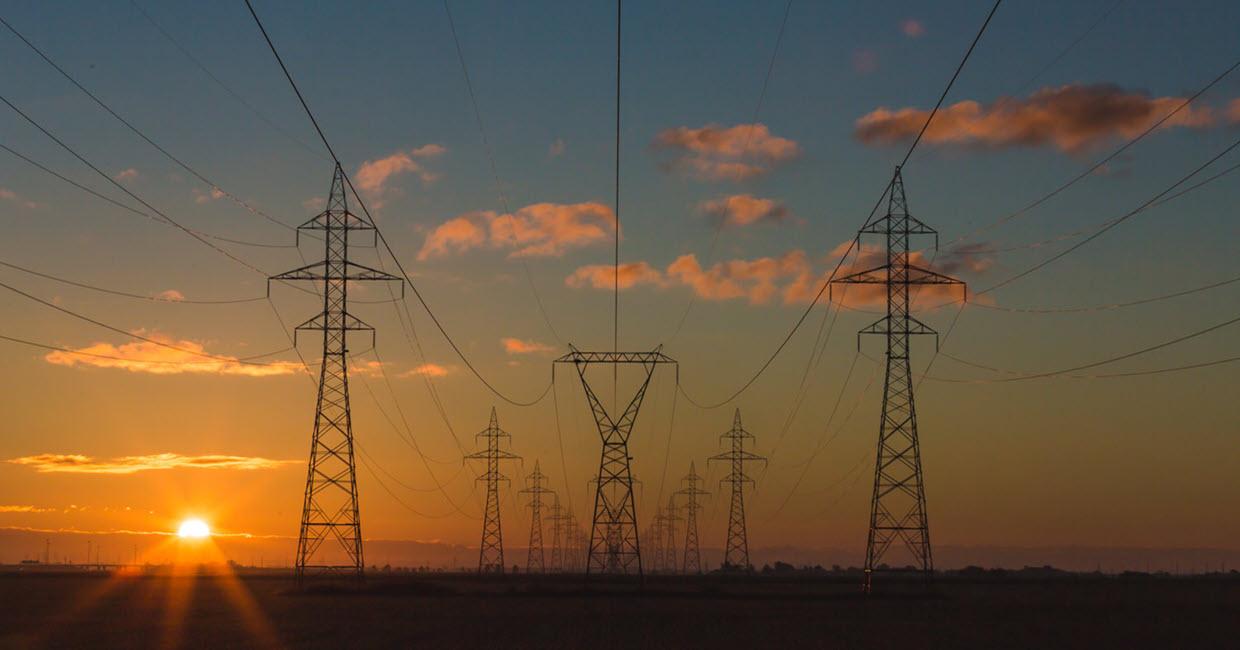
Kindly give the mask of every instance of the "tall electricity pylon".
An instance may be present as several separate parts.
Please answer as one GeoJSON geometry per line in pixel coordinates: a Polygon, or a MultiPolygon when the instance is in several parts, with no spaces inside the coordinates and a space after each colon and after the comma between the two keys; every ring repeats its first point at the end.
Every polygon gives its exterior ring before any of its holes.
{"type": "Polygon", "coordinates": [[[562,572],[566,570],[565,561],[564,523],[567,518],[556,494],[551,492],[553,501],[549,507],[550,513],[548,518],[551,523],[551,558],[548,570],[552,572],[562,572]]]}
{"type": "Polygon", "coordinates": [[[682,567],[682,572],[688,574],[698,574],[702,572],[697,520],[697,513],[702,507],[698,501],[698,497],[708,495],[708,492],[699,488],[698,483],[704,479],[696,474],[695,465],[691,461],[690,472],[682,480],[684,487],[677,491],[676,494],[685,497],[686,522],[685,545],[682,567]]]}
{"type": "Polygon", "coordinates": [[[570,353],[558,358],[555,363],[572,363],[577,371],[597,426],[602,445],[586,570],[587,574],[598,572],[642,575],[642,569],[636,510],[628,444],[638,413],[654,371],[659,364],[676,364],[675,360],[663,354],[660,347],[650,352],[585,352],[570,346],[570,353]],[[638,365],[644,370],[644,377],[624,411],[617,417],[608,412],[588,381],[586,374],[591,365],[610,365],[617,372],[619,365],[638,365]]]}
{"type": "Polygon", "coordinates": [[[900,167],[896,167],[889,191],[887,215],[867,224],[857,233],[885,236],[886,262],[882,265],[835,280],[843,284],[886,285],[887,315],[862,330],[859,334],[877,334],[886,336],[886,370],[865,565],[864,591],[871,591],[873,573],[890,546],[897,540],[901,541],[928,580],[933,576],[933,566],[909,356],[909,335],[935,335],[937,344],[937,333],[910,314],[910,287],[925,285],[964,285],[962,281],[910,263],[910,238],[914,235],[934,235],[937,250],[937,232],[909,214],[900,167]]]}
{"type": "Polygon", "coordinates": [[[669,574],[678,572],[676,522],[684,520],[678,514],[678,510],[675,501],[675,492],[669,496],[668,504],[664,512],[664,526],[663,558],[662,569],[669,574]]]}
{"type": "Polygon", "coordinates": [[[725,461],[730,463],[730,473],[721,479],[721,484],[728,483],[731,487],[731,504],[723,567],[726,570],[748,571],[752,569],[749,558],[744,501],[744,486],[755,482],[744,472],[744,463],[749,462],[759,462],[766,463],[766,459],[744,449],[745,439],[753,440],[754,436],[743,428],[739,408],[734,414],[734,421],[732,429],[721,435],[721,440],[730,440],[730,451],[710,457],[708,461],[725,461]]]}
{"type": "MultiPolygon", "coordinates": [[[[546,573],[545,558],[543,550],[541,509],[543,494],[555,494],[543,485],[546,476],[540,472],[539,461],[535,460],[534,471],[526,477],[527,487],[519,493],[531,495],[531,524],[527,556],[526,573],[546,573]]],[[[558,552],[558,540],[553,537],[553,567],[557,558],[558,552]]],[[[553,517],[558,509],[558,499],[552,507],[553,517]]],[[[558,521],[554,521],[553,526],[558,535],[558,521]]]]}
{"type": "Polygon", "coordinates": [[[362,578],[364,567],[348,380],[348,333],[354,331],[370,331],[373,345],[374,329],[349,313],[347,303],[349,284],[362,281],[403,281],[398,277],[349,261],[349,237],[353,231],[375,231],[372,223],[349,212],[342,167],[336,164],[326,209],[298,227],[298,240],[302,231],[320,231],[324,244],[323,260],[268,278],[268,294],[271,281],[310,281],[322,283],[323,311],[295,328],[294,345],[301,331],[322,331],[322,356],[316,408],[294,572],[299,582],[308,576],[332,574],[362,578]]]}
{"type": "Polygon", "coordinates": [[[479,558],[479,573],[504,573],[505,569],[499,495],[499,483],[510,481],[499,470],[501,460],[513,460],[521,458],[507,450],[500,449],[501,438],[512,438],[498,426],[496,412],[493,406],[488,427],[475,437],[486,438],[486,449],[466,456],[465,459],[485,460],[487,464],[486,472],[476,480],[486,482],[486,503],[479,558]]]}

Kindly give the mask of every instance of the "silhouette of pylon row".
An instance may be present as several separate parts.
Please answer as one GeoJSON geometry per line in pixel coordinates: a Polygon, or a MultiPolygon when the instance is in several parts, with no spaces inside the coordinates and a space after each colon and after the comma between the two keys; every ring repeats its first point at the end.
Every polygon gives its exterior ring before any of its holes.
{"type": "MultiPolygon", "coordinates": [[[[520,490],[520,494],[530,494],[531,522],[529,541],[527,548],[526,573],[546,573],[546,568],[542,534],[543,530],[541,513],[543,496],[549,494],[554,496],[554,492],[543,485],[546,477],[540,470],[539,463],[536,459],[533,472],[526,477],[527,488],[520,490]]],[[[552,554],[552,567],[558,566],[558,521],[555,521],[558,511],[558,499],[552,504],[553,531],[552,554]]]]}
{"type": "Polygon", "coordinates": [[[521,457],[501,448],[500,443],[505,438],[511,440],[511,436],[499,427],[496,412],[493,406],[487,428],[477,434],[476,438],[484,438],[486,443],[485,449],[465,456],[465,460],[482,460],[486,462],[486,471],[476,479],[486,483],[486,501],[479,556],[478,573],[504,573],[505,568],[501,515],[500,511],[499,484],[510,480],[500,472],[500,462],[506,460],[515,460],[521,457]]]}
{"type": "Polygon", "coordinates": [[[306,281],[321,283],[322,312],[294,328],[294,345],[300,331],[322,332],[322,353],[314,422],[295,562],[295,573],[299,583],[308,576],[325,575],[363,576],[364,566],[348,376],[348,336],[350,332],[368,331],[374,341],[374,330],[348,311],[348,291],[351,284],[366,281],[388,281],[403,282],[401,278],[349,261],[350,232],[375,231],[373,224],[349,211],[344,173],[337,162],[325,210],[299,226],[297,230],[298,245],[302,231],[321,231],[324,245],[323,260],[268,278],[268,294],[271,282],[306,281]]]}
{"type": "Polygon", "coordinates": [[[937,232],[909,214],[901,168],[896,167],[888,192],[888,207],[885,215],[865,225],[856,236],[877,235],[885,238],[886,260],[882,265],[840,278],[836,283],[886,286],[887,314],[858,333],[882,335],[886,338],[886,370],[864,574],[864,590],[870,593],[874,572],[893,543],[900,541],[928,580],[933,574],[933,560],[930,540],[910,363],[909,335],[935,335],[937,344],[937,332],[911,315],[910,288],[928,285],[965,285],[962,281],[910,263],[910,239],[915,235],[933,235],[937,249],[937,232]]]}
{"type": "Polygon", "coordinates": [[[723,565],[723,570],[747,571],[752,570],[749,555],[744,502],[744,487],[755,483],[744,471],[745,464],[753,462],[766,462],[765,458],[744,449],[745,440],[753,440],[754,436],[743,428],[740,411],[736,409],[733,425],[729,431],[721,435],[721,440],[729,440],[730,446],[729,451],[710,457],[708,461],[719,461],[729,463],[729,474],[721,479],[721,484],[730,484],[731,503],[723,565]]]}
{"type": "Polygon", "coordinates": [[[698,483],[702,481],[702,477],[696,474],[695,464],[691,462],[689,472],[682,480],[683,487],[674,494],[685,498],[685,520],[686,524],[683,560],[681,564],[681,571],[686,574],[698,574],[702,573],[697,517],[697,513],[702,509],[697,497],[708,495],[710,493],[699,488],[698,483]]]}

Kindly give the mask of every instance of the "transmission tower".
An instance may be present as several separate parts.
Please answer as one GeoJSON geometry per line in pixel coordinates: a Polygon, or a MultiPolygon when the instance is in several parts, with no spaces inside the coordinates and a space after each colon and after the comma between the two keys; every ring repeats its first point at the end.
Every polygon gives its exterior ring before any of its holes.
{"type": "Polygon", "coordinates": [[[316,409],[294,572],[299,582],[309,575],[340,575],[362,577],[364,567],[348,381],[348,333],[354,331],[370,331],[373,345],[374,329],[349,313],[347,303],[349,283],[363,281],[402,281],[400,278],[348,260],[350,232],[375,230],[372,223],[348,211],[344,174],[340,165],[336,163],[326,210],[298,226],[298,240],[302,231],[321,231],[324,244],[324,260],[270,277],[268,282],[302,280],[322,283],[323,309],[319,314],[297,326],[294,333],[294,345],[301,331],[322,331],[322,357],[316,409]]]}
{"type": "Polygon", "coordinates": [[[551,506],[549,506],[550,514],[548,518],[551,522],[551,560],[548,569],[552,572],[562,572],[566,570],[565,562],[564,523],[568,518],[565,514],[556,494],[551,492],[553,500],[551,506]]]}
{"type": "Polygon", "coordinates": [[[664,548],[666,521],[666,515],[662,507],[656,506],[656,512],[652,520],[652,524],[648,531],[648,537],[651,541],[650,548],[650,560],[648,568],[651,573],[658,573],[664,568],[664,548]]]}
{"type": "Polygon", "coordinates": [[[687,574],[698,574],[702,573],[697,520],[697,514],[702,506],[698,501],[698,497],[708,495],[708,492],[699,488],[698,483],[704,479],[696,474],[695,465],[691,461],[690,472],[682,480],[685,486],[675,493],[686,498],[685,509],[686,513],[685,518],[686,523],[685,544],[682,571],[687,574]]]}
{"type": "Polygon", "coordinates": [[[749,559],[744,501],[744,488],[746,484],[754,484],[753,480],[744,472],[744,463],[749,462],[766,462],[765,458],[744,449],[745,439],[753,440],[754,436],[743,428],[739,408],[734,414],[734,421],[732,429],[721,435],[721,440],[730,440],[730,451],[710,457],[708,461],[725,461],[730,463],[730,473],[720,480],[731,485],[731,504],[723,567],[726,570],[748,571],[752,569],[749,559]]]}
{"type": "Polygon", "coordinates": [[[678,571],[676,552],[676,522],[684,520],[678,514],[678,510],[675,503],[675,492],[669,496],[668,504],[664,512],[664,531],[665,539],[663,545],[663,556],[662,569],[668,573],[674,573],[678,571]]]}
{"type": "MultiPolygon", "coordinates": [[[[542,573],[546,572],[542,535],[542,498],[544,494],[555,494],[543,485],[546,476],[540,472],[539,461],[535,460],[534,471],[526,477],[527,487],[519,493],[531,495],[531,524],[529,542],[527,549],[527,558],[526,573],[542,573]]],[[[553,567],[558,553],[558,540],[553,540],[553,567]]],[[[558,508],[558,499],[552,507],[553,518],[558,508]]],[[[558,528],[558,521],[552,524],[558,528]]]]}
{"type": "Polygon", "coordinates": [[[642,575],[642,569],[635,502],[628,444],[639,410],[656,367],[661,364],[676,364],[674,360],[661,353],[661,346],[650,352],[584,352],[570,345],[570,353],[558,358],[555,363],[571,363],[577,371],[597,426],[602,446],[586,567],[586,573],[598,572],[642,575]],[[644,377],[624,411],[617,418],[608,411],[587,380],[587,372],[591,365],[610,365],[616,378],[620,365],[638,365],[644,370],[644,377]]]}
{"type": "Polygon", "coordinates": [[[486,449],[466,456],[466,460],[485,460],[487,469],[477,480],[486,482],[486,502],[479,557],[479,573],[504,573],[505,569],[499,495],[499,484],[510,480],[500,472],[500,462],[504,460],[515,460],[521,457],[500,448],[500,439],[512,437],[498,426],[496,411],[493,406],[488,427],[475,437],[486,439],[486,449]]]}
{"type": "Polygon", "coordinates": [[[887,315],[858,333],[885,335],[887,344],[885,381],[866,555],[864,591],[871,591],[873,573],[891,545],[899,539],[918,565],[927,581],[932,577],[933,567],[909,356],[909,335],[935,335],[937,344],[937,333],[910,314],[910,286],[927,285],[965,285],[961,281],[910,263],[910,238],[914,235],[934,235],[937,250],[937,232],[909,214],[900,167],[896,167],[889,191],[887,214],[859,230],[858,239],[863,234],[883,235],[886,242],[886,261],[883,265],[838,279],[842,284],[886,285],[887,315]]]}

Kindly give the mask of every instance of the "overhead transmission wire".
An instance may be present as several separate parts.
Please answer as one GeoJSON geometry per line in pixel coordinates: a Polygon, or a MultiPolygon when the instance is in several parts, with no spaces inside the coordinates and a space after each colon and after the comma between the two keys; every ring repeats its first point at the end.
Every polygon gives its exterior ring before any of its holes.
{"type": "Polygon", "coordinates": [[[1122,4],[1125,0],[1114,0],[1085,30],[1065,47],[1054,57],[1023,84],[1017,94],[1022,94],[1047,72],[1057,64],[1078,46],[1122,4]]]}
{"type": "MultiPolygon", "coordinates": [[[[179,352],[203,358],[232,363],[255,366],[271,366],[277,364],[254,361],[262,358],[289,351],[290,347],[260,354],[243,357],[232,357],[208,353],[172,344],[153,337],[138,334],[85,315],[43,299],[0,281],[0,287],[20,296],[49,308],[93,325],[134,339],[179,352]]],[[[133,361],[141,361],[136,359],[129,359],[133,361]]],[[[187,365],[187,362],[180,362],[187,365]]]]}
{"type": "MultiPolygon", "coordinates": [[[[854,237],[813,299],[775,349],[752,376],[728,397],[718,402],[706,404],[692,398],[678,382],[678,388],[689,402],[702,409],[709,410],[721,407],[733,401],[752,386],[767,370],[788,344],[825,293],[837,275],[845,260],[858,243],[858,237],[854,237]]],[[[912,155],[976,47],[1003,0],[996,0],[922,127],[898,166],[903,167],[912,155]]],[[[889,180],[861,229],[868,226],[890,190],[893,183],[889,180]]]]}
{"type": "MultiPolygon", "coordinates": [[[[0,148],[17,158],[38,169],[50,175],[95,197],[122,209],[165,226],[176,227],[171,224],[148,213],[118,201],[82,184],[75,181],[0,142],[0,148]]],[[[192,232],[207,238],[228,243],[247,246],[266,248],[296,248],[290,244],[278,244],[241,240],[219,236],[195,229],[192,232]]]]}
{"type": "MultiPolygon", "coordinates": [[[[498,173],[495,156],[485,128],[472,80],[466,61],[448,0],[443,0],[443,5],[472,108],[476,124],[489,165],[496,192],[505,214],[513,214],[498,173]]],[[[530,290],[545,324],[554,339],[560,344],[564,343],[550,319],[527,262],[523,257],[520,261],[530,290]]]]}
{"type": "Polygon", "coordinates": [[[4,19],[0,16],[0,22],[49,65],[118,121],[158,151],[165,157],[213,189],[219,191],[231,200],[251,213],[275,224],[290,230],[296,228],[280,220],[251,205],[234,194],[224,189],[160,145],[85,87],[4,19]]]}
{"type": "Polygon", "coordinates": [[[1071,187],[1080,181],[1090,176],[1160,127],[1240,67],[1239,59],[1226,69],[1139,134],[1119,147],[1087,169],[1078,174],[1048,193],[1019,209],[999,218],[991,223],[973,230],[957,237],[943,245],[949,246],[990,231],[1019,217],[1037,207],[1071,187]]]}
{"type": "Polygon", "coordinates": [[[322,153],[289,132],[249,102],[243,96],[228,85],[195,56],[158,22],[135,0],[129,2],[156,30],[214,83],[251,112],[265,124],[306,151],[317,157],[322,157],[322,153]]]}
{"type": "MultiPolygon", "coordinates": [[[[774,45],[761,88],[746,134],[740,157],[744,158],[749,150],[754,129],[764,103],[784,36],[793,0],[787,0],[784,9],[774,45]]],[[[726,219],[720,218],[716,222],[707,254],[704,259],[707,267],[713,259],[722,231],[726,224],[726,219]]],[[[690,297],[685,309],[681,315],[671,336],[667,339],[669,344],[675,340],[681,331],[692,309],[695,305],[697,296],[696,292],[691,292],[690,297]]]]}
{"type": "Polygon", "coordinates": [[[132,293],[80,282],[52,275],[0,260],[0,265],[12,269],[41,278],[84,289],[117,296],[154,302],[187,304],[208,305],[237,304],[261,301],[267,299],[262,296],[247,298],[205,300],[201,299],[175,298],[156,295],[155,296],[132,293]]]}
{"type": "MultiPolygon", "coordinates": [[[[347,174],[343,174],[343,178],[361,207],[378,238],[418,300],[449,345],[474,376],[493,394],[506,402],[516,406],[530,406],[536,404],[545,398],[551,387],[550,383],[536,399],[526,401],[518,400],[500,391],[478,370],[451,336],[433,311],[404,267],[370,213],[368,208],[347,174]]],[[[341,164],[339,159],[300,90],[257,14],[250,0],[245,0],[247,7],[269,48],[325,147],[335,164],[341,164]]]]}

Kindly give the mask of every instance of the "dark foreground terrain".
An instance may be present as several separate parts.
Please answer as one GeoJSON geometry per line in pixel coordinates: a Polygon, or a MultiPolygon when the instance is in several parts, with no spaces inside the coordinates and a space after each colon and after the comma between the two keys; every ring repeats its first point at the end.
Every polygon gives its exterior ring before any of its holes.
{"type": "Polygon", "coordinates": [[[481,580],[465,576],[371,578],[361,590],[318,589],[299,592],[290,578],[277,575],[134,576],[72,573],[0,573],[0,647],[175,647],[678,648],[777,647],[904,648],[1220,648],[1240,645],[1240,581],[1234,578],[1074,578],[1047,580],[956,580],[940,582],[932,596],[891,588],[887,592],[864,599],[853,583],[826,579],[650,579],[641,593],[635,584],[593,584],[587,591],[579,578],[481,580]]]}

